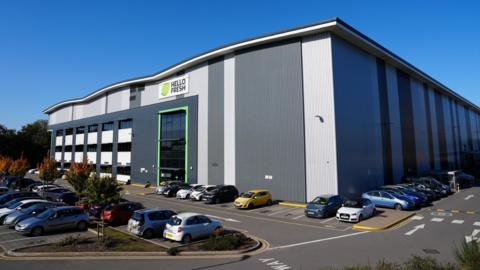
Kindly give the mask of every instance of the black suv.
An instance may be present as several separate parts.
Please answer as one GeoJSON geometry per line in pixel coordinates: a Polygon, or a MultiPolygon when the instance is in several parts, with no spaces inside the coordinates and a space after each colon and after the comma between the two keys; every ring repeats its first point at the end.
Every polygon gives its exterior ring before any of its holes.
{"type": "Polygon", "coordinates": [[[207,203],[214,203],[216,204],[224,202],[232,202],[238,197],[239,193],[236,187],[232,185],[221,185],[217,187],[217,188],[207,192],[203,195],[203,200],[207,203]]]}
{"type": "Polygon", "coordinates": [[[169,182],[165,187],[163,191],[163,195],[167,197],[174,197],[179,190],[190,187],[189,186],[189,184],[181,182],[169,182]]]}

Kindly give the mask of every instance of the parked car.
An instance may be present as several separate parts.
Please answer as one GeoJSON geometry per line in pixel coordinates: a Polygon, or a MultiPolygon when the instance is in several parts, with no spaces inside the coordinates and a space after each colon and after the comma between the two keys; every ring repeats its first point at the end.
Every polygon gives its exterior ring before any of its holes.
{"type": "Polygon", "coordinates": [[[176,193],[181,189],[188,188],[189,186],[189,184],[181,182],[172,182],[165,186],[164,190],[163,191],[163,195],[167,197],[172,197],[176,196],[176,193]]]}
{"type": "Polygon", "coordinates": [[[17,223],[30,217],[35,216],[49,209],[49,208],[53,208],[62,206],[66,205],[62,203],[50,202],[43,202],[41,203],[35,204],[31,206],[12,213],[7,216],[4,220],[3,224],[9,226],[10,228],[14,228],[17,223]]]}
{"type": "Polygon", "coordinates": [[[25,209],[33,205],[43,202],[45,202],[45,200],[37,199],[25,199],[23,198],[17,201],[16,202],[17,199],[13,200],[8,203],[8,206],[0,209],[0,224],[3,224],[4,219],[10,214],[16,211],[21,211],[19,210],[25,209]]]}
{"type": "Polygon", "coordinates": [[[467,174],[460,170],[455,170],[453,171],[446,171],[435,173],[434,172],[431,176],[433,177],[443,184],[448,185],[452,188],[455,188],[455,185],[458,185],[461,189],[472,187],[474,183],[475,179],[472,175],[467,174]]]}
{"type": "Polygon", "coordinates": [[[33,192],[24,192],[10,191],[0,196],[0,208],[4,207],[4,204],[8,203],[11,200],[18,198],[39,198],[38,194],[33,192]]]}
{"type": "Polygon", "coordinates": [[[415,205],[414,202],[409,199],[399,195],[393,192],[384,190],[373,190],[375,191],[370,191],[362,194],[362,198],[369,199],[377,207],[393,208],[397,210],[408,210],[414,208],[415,205]]]}
{"type": "Polygon", "coordinates": [[[437,180],[434,178],[430,176],[423,176],[425,177],[411,178],[406,178],[407,182],[419,184],[422,184],[426,186],[431,189],[439,195],[443,197],[447,196],[452,193],[452,191],[449,186],[446,185],[441,183],[437,180]]]}
{"type": "Polygon", "coordinates": [[[214,203],[216,204],[226,202],[232,202],[236,199],[238,198],[239,193],[236,187],[232,185],[221,185],[216,188],[210,191],[206,191],[203,195],[202,201],[203,200],[207,203],[214,203]]]}
{"type": "Polygon", "coordinates": [[[10,191],[11,190],[7,187],[2,187],[4,186],[0,187],[0,195],[2,195],[10,191]]]}
{"type": "Polygon", "coordinates": [[[34,183],[35,183],[39,182],[34,180],[33,179],[20,177],[15,177],[9,176],[11,177],[7,177],[6,186],[12,189],[25,190],[26,190],[28,186],[34,183]]]}
{"type": "Polygon", "coordinates": [[[156,189],[155,193],[158,195],[163,195],[164,191],[168,185],[169,186],[171,184],[178,183],[176,184],[180,183],[184,183],[180,181],[176,181],[176,180],[174,181],[164,181],[160,183],[160,184],[156,189]]]}
{"type": "Polygon", "coordinates": [[[429,189],[424,186],[421,187],[412,183],[405,183],[396,185],[398,187],[402,189],[411,190],[415,192],[418,192],[425,195],[427,198],[427,202],[431,202],[437,199],[438,197],[435,192],[434,192],[430,189],[429,189]]]}
{"type": "Polygon", "coordinates": [[[130,233],[149,239],[154,237],[156,235],[162,235],[166,224],[169,219],[177,213],[167,209],[143,209],[139,210],[136,210],[128,222],[128,226],[127,228],[130,233]]]}
{"type": "Polygon", "coordinates": [[[217,230],[222,230],[223,226],[221,222],[216,220],[212,220],[205,216],[200,214],[187,212],[172,216],[170,220],[166,223],[165,229],[163,233],[163,237],[167,239],[184,243],[189,243],[193,240],[205,238],[210,236],[217,230]]]}
{"type": "Polygon", "coordinates": [[[62,187],[59,187],[55,188],[45,188],[38,192],[39,196],[46,199],[50,201],[57,201],[58,198],[63,194],[68,193],[72,193],[72,191],[68,189],[62,187]]]}
{"type": "Polygon", "coordinates": [[[181,190],[177,191],[176,198],[181,199],[189,199],[192,192],[200,190],[202,187],[203,189],[203,185],[199,184],[194,184],[192,185],[191,185],[187,188],[179,189],[181,190]]]}
{"type": "Polygon", "coordinates": [[[339,208],[342,207],[343,201],[342,197],[338,195],[323,195],[315,198],[310,202],[306,206],[304,212],[307,217],[318,218],[323,218],[327,217],[334,216],[339,208]]]}
{"type": "Polygon", "coordinates": [[[347,200],[344,202],[342,207],[338,209],[336,216],[337,220],[341,221],[350,222],[358,222],[363,220],[369,218],[374,215],[375,211],[376,211],[374,203],[368,199],[364,198],[353,200],[347,200]]]}
{"type": "Polygon", "coordinates": [[[190,196],[190,199],[194,201],[201,201],[203,198],[203,196],[205,193],[215,189],[218,186],[214,185],[206,185],[202,188],[192,192],[190,196]]]}
{"type": "Polygon", "coordinates": [[[100,205],[93,205],[89,207],[87,207],[88,211],[89,215],[97,218],[100,218],[104,209],[108,206],[110,206],[107,204],[104,204],[100,205]]]}
{"type": "Polygon", "coordinates": [[[127,224],[134,211],[144,208],[140,203],[132,202],[125,202],[117,204],[108,206],[102,211],[102,218],[105,222],[116,225],[120,225],[127,224]]]}
{"type": "Polygon", "coordinates": [[[63,207],[51,208],[36,216],[31,217],[17,223],[15,227],[16,231],[22,234],[34,236],[38,236],[42,235],[46,232],[54,232],[69,229],[76,229],[80,231],[84,231],[88,229],[89,217],[83,210],[77,207],[67,206],[61,206],[63,207]]]}
{"type": "Polygon", "coordinates": [[[57,202],[61,202],[66,204],[69,205],[75,205],[75,203],[79,200],[77,196],[74,192],[67,192],[60,194],[56,199],[57,202]]]}
{"type": "Polygon", "coordinates": [[[9,188],[13,188],[13,186],[17,180],[19,178],[15,176],[4,176],[4,179],[2,181],[2,186],[8,187],[9,188]]]}
{"type": "Polygon", "coordinates": [[[60,186],[53,184],[39,184],[41,185],[37,185],[33,186],[31,191],[34,192],[40,192],[45,189],[58,188],[60,188],[60,186]]]}
{"type": "Polygon", "coordinates": [[[382,190],[385,190],[391,193],[393,193],[398,196],[396,197],[401,197],[406,198],[410,200],[414,203],[414,207],[420,207],[427,204],[427,199],[425,195],[421,195],[417,193],[406,191],[408,190],[403,190],[400,188],[396,186],[392,185],[388,185],[386,186],[381,187],[382,190]]]}
{"type": "Polygon", "coordinates": [[[273,205],[272,196],[269,191],[262,189],[255,189],[241,194],[234,202],[234,206],[237,208],[247,208],[249,209],[255,207],[267,205],[273,205]]]}

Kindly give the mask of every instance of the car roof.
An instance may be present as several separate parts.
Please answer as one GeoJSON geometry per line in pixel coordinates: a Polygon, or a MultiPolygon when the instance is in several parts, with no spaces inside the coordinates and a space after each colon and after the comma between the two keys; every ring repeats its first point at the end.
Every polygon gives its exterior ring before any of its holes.
{"type": "Polygon", "coordinates": [[[252,189],[247,192],[252,192],[256,193],[261,192],[270,192],[268,190],[264,189],[252,189]]]}
{"type": "Polygon", "coordinates": [[[164,208],[151,208],[147,209],[143,209],[137,210],[134,212],[141,213],[148,213],[162,211],[172,211],[172,210],[164,208]]]}
{"type": "Polygon", "coordinates": [[[48,202],[47,200],[39,199],[27,199],[25,200],[21,200],[22,203],[39,202],[48,202]]]}
{"type": "Polygon", "coordinates": [[[190,212],[182,212],[184,213],[180,213],[174,216],[178,216],[176,217],[183,219],[189,218],[194,216],[198,216],[200,215],[205,216],[203,215],[198,213],[190,212]]]}
{"type": "Polygon", "coordinates": [[[335,196],[339,196],[340,195],[328,194],[322,194],[324,195],[319,195],[315,197],[319,197],[323,198],[328,199],[335,196]]]}
{"type": "Polygon", "coordinates": [[[60,207],[53,208],[51,209],[57,210],[72,209],[80,209],[80,210],[82,209],[76,206],[58,206],[60,207]]]}

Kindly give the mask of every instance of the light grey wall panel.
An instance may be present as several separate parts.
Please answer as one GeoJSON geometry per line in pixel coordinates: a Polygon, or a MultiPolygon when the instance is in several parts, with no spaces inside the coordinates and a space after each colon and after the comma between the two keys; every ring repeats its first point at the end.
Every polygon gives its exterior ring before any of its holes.
{"type": "Polygon", "coordinates": [[[83,118],[84,116],[84,104],[76,104],[74,105],[73,106],[73,120],[77,120],[83,118]]]}
{"type": "Polygon", "coordinates": [[[235,168],[235,56],[232,54],[225,57],[224,66],[224,182],[228,185],[235,185],[236,181],[235,168]]]}
{"type": "Polygon", "coordinates": [[[323,34],[317,35],[304,38],[302,44],[302,55],[304,94],[305,139],[306,177],[307,201],[311,201],[317,196],[321,194],[338,194],[337,177],[337,169],[335,131],[335,116],[333,90],[333,77],[332,68],[331,41],[329,32],[323,34]]]}
{"type": "Polygon", "coordinates": [[[381,127],[376,58],[366,53],[333,35],[333,70],[337,150],[339,193],[347,196],[358,195],[370,189],[375,188],[383,184],[383,166],[381,138],[381,127]]]}
{"type": "Polygon", "coordinates": [[[398,89],[396,69],[392,66],[386,63],[386,70],[387,84],[389,104],[389,112],[391,141],[392,159],[392,166],[394,181],[394,183],[400,183],[402,177],[404,173],[403,165],[402,146],[401,132],[400,115],[398,95],[398,89]]]}
{"type": "Polygon", "coordinates": [[[240,191],[244,191],[253,187],[266,188],[270,190],[275,198],[279,198],[284,200],[305,201],[305,167],[302,82],[301,43],[297,41],[289,41],[278,44],[274,44],[268,47],[258,47],[251,50],[238,53],[235,60],[235,73],[236,163],[236,184],[240,191]]]}
{"type": "Polygon", "coordinates": [[[101,97],[96,99],[84,105],[84,115],[83,113],[84,118],[86,118],[100,115],[105,114],[106,102],[106,98],[107,97],[103,96],[101,97]]]}
{"type": "Polygon", "coordinates": [[[416,151],[417,171],[420,175],[429,171],[430,171],[429,146],[426,113],[423,84],[417,80],[412,78],[411,81],[411,87],[412,99],[415,139],[416,151]]]}
{"type": "Polygon", "coordinates": [[[49,124],[51,125],[60,123],[67,122],[72,120],[72,105],[71,105],[64,107],[50,114],[49,119],[49,124]]]}
{"type": "Polygon", "coordinates": [[[124,110],[129,109],[130,102],[129,97],[130,99],[130,90],[129,88],[126,88],[119,90],[108,94],[107,113],[109,113],[124,110]]]}
{"type": "Polygon", "coordinates": [[[208,130],[209,134],[208,139],[208,180],[210,184],[224,184],[224,62],[224,58],[222,57],[212,61],[210,61],[208,71],[208,130]]]}
{"type": "Polygon", "coordinates": [[[433,145],[434,161],[435,170],[439,170],[441,169],[440,160],[440,153],[439,142],[438,133],[437,118],[437,114],[435,100],[435,93],[432,88],[428,88],[429,94],[428,93],[430,105],[431,114],[432,134],[433,145]]]}

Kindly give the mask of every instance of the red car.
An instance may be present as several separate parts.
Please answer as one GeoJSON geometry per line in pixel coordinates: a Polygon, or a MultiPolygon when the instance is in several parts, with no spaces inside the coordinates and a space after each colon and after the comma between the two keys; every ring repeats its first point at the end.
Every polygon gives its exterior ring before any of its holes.
{"type": "Polygon", "coordinates": [[[105,208],[102,213],[102,219],[106,222],[111,224],[120,225],[127,224],[134,211],[144,208],[140,203],[132,202],[125,202],[114,205],[111,205],[105,208]]]}

